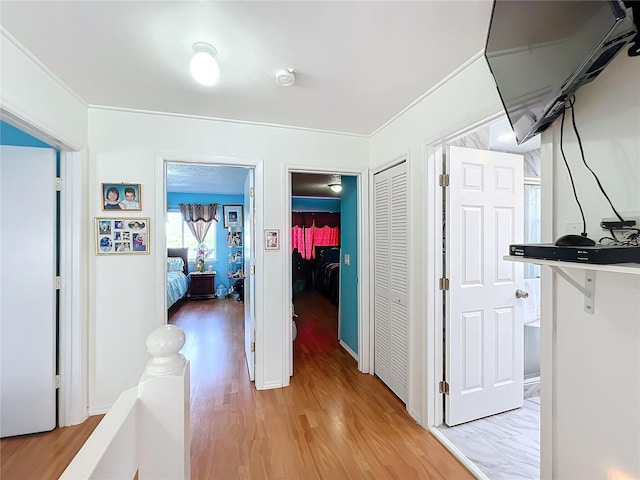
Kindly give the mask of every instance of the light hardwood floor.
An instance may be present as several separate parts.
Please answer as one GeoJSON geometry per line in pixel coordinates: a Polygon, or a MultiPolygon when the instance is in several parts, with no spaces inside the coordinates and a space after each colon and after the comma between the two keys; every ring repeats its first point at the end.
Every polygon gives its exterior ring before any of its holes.
{"type": "Polygon", "coordinates": [[[374,376],[358,373],[356,361],[338,345],[336,307],[320,295],[312,293],[295,298],[298,336],[294,344],[294,375],[288,388],[257,391],[249,380],[244,354],[243,306],[233,300],[190,302],[179,310],[170,321],[185,330],[188,342],[182,352],[191,360],[192,384],[192,477],[200,479],[352,479],[376,478],[383,479],[469,479],[473,477],[434,437],[416,424],[406,412],[403,404],[374,376]]]}
{"type": "Polygon", "coordinates": [[[80,425],[56,429],[50,432],[12,437],[0,440],[0,480],[29,480],[56,479],[60,476],[102,418],[102,415],[91,417],[80,425]]]}
{"type": "MultiPolygon", "coordinates": [[[[191,473],[193,479],[296,479],[430,479],[463,480],[474,478],[434,437],[416,424],[406,412],[403,404],[375,377],[358,372],[356,361],[340,347],[337,341],[336,307],[320,295],[312,293],[296,297],[298,337],[294,343],[294,375],[288,388],[257,391],[249,380],[244,354],[244,332],[243,305],[231,299],[187,301],[171,315],[170,322],[185,330],[187,339],[183,352],[191,363],[191,473]]],[[[27,479],[56,478],[73,455],[61,439],[51,438],[47,458],[63,467],[57,471],[29,469],[29,457],[39,455],[38,449],[21,458],[21,471],[11,451],[5,458],[4,445],[14,439],[2,440],[2,479],[27,479]]],[[[14,443],[11,450],[21,449],[14,443]]]]}

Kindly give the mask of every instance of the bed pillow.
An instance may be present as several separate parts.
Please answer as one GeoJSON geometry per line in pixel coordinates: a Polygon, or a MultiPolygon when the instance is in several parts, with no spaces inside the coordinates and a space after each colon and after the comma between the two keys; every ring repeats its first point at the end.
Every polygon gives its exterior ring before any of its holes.
{"type": "Polygon", "coordinates": [[[184,266],[184,262],[182,258],[180,257],[168,257],[167,260],[167,271],[183,271],[184,266]]]}

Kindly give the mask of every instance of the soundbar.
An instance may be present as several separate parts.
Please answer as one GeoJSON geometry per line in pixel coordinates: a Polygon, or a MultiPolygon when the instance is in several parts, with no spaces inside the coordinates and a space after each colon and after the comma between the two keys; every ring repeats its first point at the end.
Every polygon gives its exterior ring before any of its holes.
{"type": "Polygon", "coordinates": [[[509,246],[509,255],[527,258],[563,261],[594,264],[640,263],[640,247],[634,246],[600,245],[590,246],[557,246],[553,244],[513,244],[509,246]]]}

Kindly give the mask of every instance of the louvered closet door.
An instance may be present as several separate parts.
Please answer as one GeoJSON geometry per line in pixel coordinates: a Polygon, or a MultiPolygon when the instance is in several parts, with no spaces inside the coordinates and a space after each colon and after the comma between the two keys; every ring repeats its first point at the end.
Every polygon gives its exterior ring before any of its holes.
{"type": "Polygon", "coordinates": [[[408,239],[407,191],[406,162],[374,175],[374,373],[402,400],[406,402],[408,367],[408,316],[407,301],[408,239]]]}

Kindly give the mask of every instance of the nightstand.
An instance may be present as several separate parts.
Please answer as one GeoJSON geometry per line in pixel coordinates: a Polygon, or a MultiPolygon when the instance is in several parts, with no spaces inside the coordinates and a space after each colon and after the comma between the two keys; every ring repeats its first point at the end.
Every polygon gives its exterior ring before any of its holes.
{"type": "Polygon", "coordinates": [[[191,299],[202,298],[216,298],[214,284],[215,272],[189,272],[190,284],[187,297],[191,299]]]}

